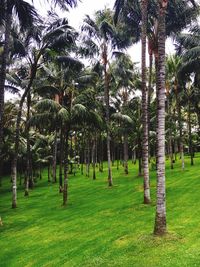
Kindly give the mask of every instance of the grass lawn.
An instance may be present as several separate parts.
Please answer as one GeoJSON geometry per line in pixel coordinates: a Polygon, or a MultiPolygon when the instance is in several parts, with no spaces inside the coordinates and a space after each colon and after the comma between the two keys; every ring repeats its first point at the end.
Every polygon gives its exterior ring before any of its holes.
{"type": "Polygon", "coordinates": [[[62,206],[62,195],[58,193],[58,184],[48,184],[45,172],[42,180],[38,182],[28,198],[24,197],[23,189],[19,187],[18,198],[18,206],[16,210],[11,209],[11,186],[8,178],[3,180],[3,185],[0,189],[0,214],[3,220],[3,227],[0,227],[0,266],[6,267],[39,266],[93,267],[98,266],[105,267],[109,266],[124,267],[155,267],[200,266],[200,158],[195,158],[195,165],[191,167],[186,157],[186,170],[182,172],[180,162],[176,163],[174,170],[170,170],[168,161],[166,170],[167,188],[167,212],[168,234],[162,238],[152,236],[155,214],[155,171],[151,172],[151,182],[152,204],[149,206],[142,204],[143,200],[142,178],[137,176],[137,166],[129,163],[130,175],[124,176],[122,166],[118,172],[113,166],[114,187],[109,189],[106,182],[107,173],[105,167],[102,175],[97,170],[97,180],[93,182],[92,178],[87,178],[78,174],[70,178],[69,185],[69,200],[67,208],[62,206]]]}

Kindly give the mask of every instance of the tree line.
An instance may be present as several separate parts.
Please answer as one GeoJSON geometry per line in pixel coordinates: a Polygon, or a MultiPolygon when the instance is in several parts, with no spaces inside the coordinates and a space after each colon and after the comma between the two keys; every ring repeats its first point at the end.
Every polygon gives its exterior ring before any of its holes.
{"type": "MultiPolygon", "coordinates": [[[[11,171],[12,193],[12,207],[17,208],[17,175],[20,183],[24,183],[25,196],[29,196],[29,189],[34,187],[35,180],[42,178],[42,168],[48,167],[48,182],[59,182],[59,192],[63,194],[63,206],[68,202],[69,173],[75,175],[78,171],[89,176],[92,167],[92,177],[96,180],[96,171],[105,172],[103,162],[107,161],[107,178],[109,187],[113,186],[112,166],[116,164],[118,168],[123,165],[125,175],[129,174],[129,158],[134,164],[138,159],[138,175],[143,176],[144,184],[144,204],[151,204],[149,168],[155,169],[157,173],[157,201],[154,234],[163,235],[167,232],[166,213],[165,167],[166,158],[170,160],[172,170],[179,154],[182,162],[182,170],[184,171],[184,153],[189,154],[193,166],[195,152],[198,152],[200,127],[199,90],[199,36],[200,28],[198,24],[199,6],[197,1],[173,0],[143,1],[115,0],[114,12],[107,8],[97,11],[92,18],[86,14],[79,32],[70,25],[67,18],[61,18],[51,9],[46,18],[41,18],[34,5],[22,0],[11,1],[1,0],[0,21],[1,26],[0,35],[0,182],[2,185],[2,176],[9,167],[11,171]],[[141,66],[133,62],[125,49],[141,40],[141,66]],[[165,55],[165,44],[167,36],[173,38],[176,52],[174,55],[165,55]],[[4,100],[6,90],[19,95],[14,102],[4,100]],[[149,66],[147,62],[147,53],[149,57],[149,66]]],[[[52,3],[63,10],[77,6],[77,1],[59,1],[52,3]]]]}

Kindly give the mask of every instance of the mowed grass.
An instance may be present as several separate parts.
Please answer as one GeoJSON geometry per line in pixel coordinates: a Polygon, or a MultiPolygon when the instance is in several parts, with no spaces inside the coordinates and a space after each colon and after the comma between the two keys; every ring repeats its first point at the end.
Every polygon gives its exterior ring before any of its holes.
{"type": "Polygon", "coordinates": [[[38,181],[28,198],[24,196],[23,188],[19,187],[18,196],[18,206],[16,210],[11,209],[11,185],[8,178],[4,178],[3,185],[0,189],[0,214],[3,220],[3,227],[0,227],[0,266],[6,267],[29,266],[65,266],[70,267],[117,266],[159,267],[168,266],[172,267],[181,266],[200,266],[200,158],[196,157],[194,166],[190,166],[187,157],[185,171],[181,171],[180,162],[175,163],[174,170],[170,170],[168,160],[166,169],[167,191],[167,212],[168,234],[162,238],[153,236],[155,213],[156,172],[151,170],[151,184],[152,204],[148,206],[143,204],[143,183],[142,178],[137,176],[137,165],[129,164],[129,175],[124,175],[122,165],[118,171],[113,166],[113,178],[114,184],[113,188],[108,188],[107,179],[106,162],[103,175],[97,171],[97,180],[92,181],[92,173],[90,178],[78,174],[69,178],[69,199],[67,207],[62,207],[62,195],[58,193],[58,184],[48,184],[46,172],[44,172],[42,181],[38,181]]]}

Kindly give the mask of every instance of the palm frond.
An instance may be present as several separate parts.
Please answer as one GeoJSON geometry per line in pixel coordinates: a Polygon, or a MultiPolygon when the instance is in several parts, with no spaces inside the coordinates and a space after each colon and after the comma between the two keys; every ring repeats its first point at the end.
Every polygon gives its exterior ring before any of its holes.
{"type": "Polygon", "coordinates": [[[38,127],[46,125],[48,122],[52,122],[53,117],[51,113],[47,112],[42,112],[44,113],[38,113],[31,117],[29,121],[29,125],[32,126],[36,126],[38,127]]]}
{"type": "Polygon", "coordinates": [[[81,123],[87,120],[88,116],[88,112],[85,106],[81,104],[75,104],[72,108],[71,113],[72,115],[71,116],[72,122],[81,123]]]}
{"type": "Polygon", "coordinates": [[[14,86],[9,85],[5,85],[5,90],[13,94],[21,95],[19,94],[20,90],[20,89],[14,86]]]}
{"type": "Polygon", "coordinates": [[[49,99],[42,99],[44,100],[40,100],[35,106],[36,109],[42,111],[57,112],[61,108],[60,104],[59,104],[53,100],[49,99]]]}
{"type": "Polygon", "coordinates": [[[123,113],[117,112],[119,113],[115,113],[111,115],[111,119],[118,121],[122,123],[129,124],[133,124],[133,120],[127,115],[121,114],[123,113]]]}
{"type": "Polygon", "coordinates": [[[74,68],[78,70],[81,70],[83,67],[84,66],[82,62],[81,62],[77,59],[73,58],[69,56],[58,56],[57,59],[57,61],[63,65],[64,66],[70,68],[74,68]]]}
{"type": "Polygon", "coordinates": [[[21,26],[21,30],[23,31],[27,29],[36,23],[38,19],[38,15],[36,10],[34,7],[34,6],[23,0],[12,0],[12,4],[11,4],[15,11],[19,19],[20,24],[21,26]]]}
{"type": "Polygon", "coordinates": [[[36,92],[41,96],[47,96],[51,97],[55,96],[55,95],[60,93],[59,89],[58,88],[54,86],[46,85],[47,86],[43,86],[35,89],[35,93],[36,92]]]}
{"type": "Polygon", "coordinates": [[[58,117],[61,121],[65,123],[69,121],[69,113],[65,108],[61,108],[58,113],[58,117]]]}
{"type": "Polygon", "coordinates": [[[114,21],[115,25],[117,24],[119,16],[121,11],[125,5],[126,4],[126,0],[116,0],[114,4],[114,21]]]}

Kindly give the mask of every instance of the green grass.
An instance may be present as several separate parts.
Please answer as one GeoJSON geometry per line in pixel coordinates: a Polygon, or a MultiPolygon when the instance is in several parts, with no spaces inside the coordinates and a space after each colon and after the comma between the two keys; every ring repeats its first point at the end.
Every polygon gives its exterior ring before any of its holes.
{"type": "Polygon", "coordinates": [[[174,170],[170,170],[167,162],[166,176],[167,180],[167,212],[168,234],[162,238],[152,236],[155,214],[155,171],[151,172],[151,182],[152,204],[148,206],[142,204],[143,200],[142,178],[137,176],[137,166],[130,163],[130,175],[124,176],[122,168],[118,171],[113,167],[114,188],[108,189],[106,179],[106,169],[102,175],[97,172],[97,181],[80,175],[70,177],[69,188],[69,202],[67,207],[62,206],[62,196],[58,192],[58,184],[48,184],[46,175],[43,176],[43,180],[38,182],[28,198],[24,197],[23,189],[19,187],[18,200],[18,206],[16,210],[11,209],[11,195],[9,178],[3,180],[3,185],[0,189],[0,215],[2,216],[4,225],[0,229],[0,266],[6,267],[29,266],[48,266],[91,267],[98,266],[105,267],[109,266],[124,267],[165,267],[200,266],[200,158],[195,158],[195,166],[191,167],[187,158],[185,172],[181,171],[180,162],[176,163],[174,170]]]}

